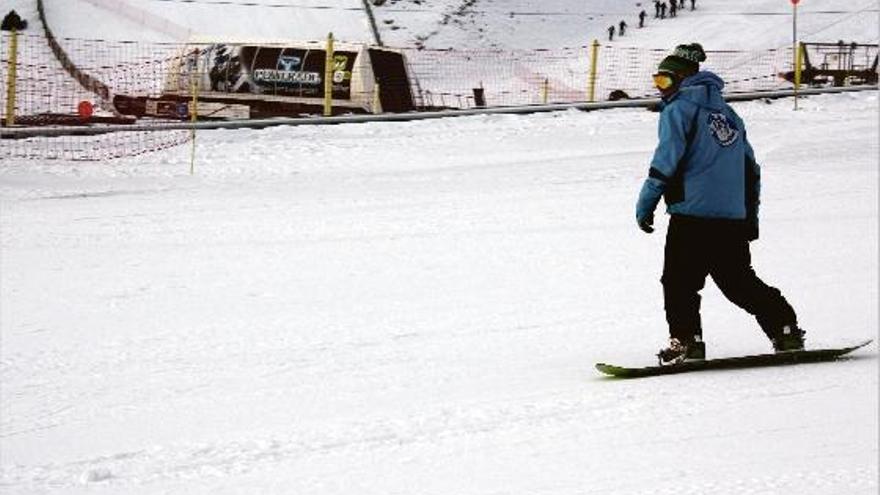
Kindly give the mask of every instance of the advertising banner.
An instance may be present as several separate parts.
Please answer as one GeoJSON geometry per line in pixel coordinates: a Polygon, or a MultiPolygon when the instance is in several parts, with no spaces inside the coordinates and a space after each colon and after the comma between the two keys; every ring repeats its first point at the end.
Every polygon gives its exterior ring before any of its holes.
{"type": "MultiPolygon", "coordinates": [[[[210,91],[225,93],[247,93],[278,96],[324,98],[325,50],[304,48],[269,46],[214,44],[199,53],[200,67],[205,67],[210,81],[210,91]]],[[[334,51],[332,98],[344,100],[351,99],[351,75],[358,53],[351,51],[334,51]]]]}

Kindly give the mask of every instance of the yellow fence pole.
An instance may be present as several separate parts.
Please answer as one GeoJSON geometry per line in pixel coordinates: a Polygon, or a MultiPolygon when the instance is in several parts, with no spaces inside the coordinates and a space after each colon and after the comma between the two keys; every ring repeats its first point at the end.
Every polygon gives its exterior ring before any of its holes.
{"type": "Polygon", "coordinates": [[[332,32],[328,34],[327,40],[325,64],[324,85],[324,107],[323,116],[332,116],[332,93],[333,85],[334,63],[334,40],[332,32]]]}
{"type": "Polygon", "coordinates": [[[597,69],[598,61],[599,41],[594,38],[591,48],[591,62],[588,89],[588,102],[595,102],[595,89],[597,78],[597,69]]]}
{"type": "Polygon", "coordinates": [[[791,0],[793,9],[792,14],[792,34],[793,66],[795,73],[794,96],[794,110],[798,110],[798,92],[799,88],[798,71],[797,65],[798,66],[800,58],[800,51],[797,33],[797,6],[800,0],[791,0]]]}
{"type": "Polygon", "coordinates": [[[198,63],[199,53],[200,52],[196,51],[196,61],[194,71],[191,75],[191,93],[192,97],[190,105],[190,120],[193,125],[191,129],[191,161],[190,174],[194,176],[194,169],[196,150],[196,125],[198,118],[198,103],[199,81],[198,63]]]}
{"type": "Polygon", "coordinates": [[[6,114],[5,125],[9,127],[14,125],[15,121],[16,90],[17,68],[17,31],[14,27],[11,31],[8,61],[6,114]]]}
{"type": "Polygon", "coordinates": [[[542,84],[542,101],[544,104],[548,104],[549,92],[549,79],[545,78],[542,84]]]}
{"type": "Polygon", "coordinates": [[[795,110],[798,110],[798,91],[800,90],[802,71],[804,48],[804,44],[799,42],[796,46],[795,64],[794,87],[795,110]]]}

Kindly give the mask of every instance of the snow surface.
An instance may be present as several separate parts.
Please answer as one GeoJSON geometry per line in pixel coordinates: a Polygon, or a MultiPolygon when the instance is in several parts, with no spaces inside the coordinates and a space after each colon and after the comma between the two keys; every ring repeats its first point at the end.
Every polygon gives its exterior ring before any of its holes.
{"type": "MultiPolygon", "coordinates": [[[[634,226],[633,205],[656,140],[656,114],[638,110],[508,116],[498,115],[416,122],[199,132],[195,175],[190,176],[188,146],[106,163],[5,161],[0,166],[0,489],[4,494],[307,493],[334,494],[706,494],[875,494],[878,489],[878,344],[843,362],[617,381],[598,376],[593,362],[648,363],[665,338],[660,277],[665,219],[651,237],[634,226]]],[[[762,239],[752,245],[758,274],[782,289],[798,311],[813,348],[878,336],[878,93],[862,93],[805,98],[796,113],[790,100],[736,104],[763,167],[762,239]]],[[[704,291],[703,314],[710,356],[765,352],[769,346],[751,318],[732,307],[710,282],[704,291]]]]}
{"type": "MultiPolygon", "coordinates": [[[[701,39],[709,50],[745,50],[789,47],[792,43],[791,4],[783,0],[696,0],[696,11],[685,10],[676,19],[654,20],[652,2],[622,2],[618,0],[544,0],[538,3],[531,0],[392,0],[373,8],[382,39],[389,46],[412,46],[416,44],[431,48],[479,48],[524,49],[586,46],[595,39],[605,40],[607,27],[625,20],[629,26],[628,34],[614,43],[624,46],[664,48],[701,39]],[[639,10],[647,11],[646,29],[637,29],[639,10]]],[[[186,28],[199,37],[262,39],[323,40],[331,30],[339,40],[373,42],[362,0],[297,0],[293,3],[276,0],[249,0],[245,2],[209,0],[44,0],[48,20],[57,37],[94,39],[119,40],[184,42],[174,30],[163,30],[154,23],[137,23],[138,15],[163,17],[176,27],[186,28]],[[100,7],[112,3],[116,8],[100,7]]],[[[876,43],[880,37],[880,7],[875,0],[807,0],[798,5],[798,34],[802,41],[876,43]]],[[[26,18],[36,19],[36,0],[6,0],[26,18]]]]}
{"type": "MultiPolygon", "coordinates": [[[[594,362],[648,363],[665,336],[660,288],[663,235],[644,236],[633,224],[633,203],[653,146],[656,115],[636,110],[479,117],[424,122],[204,132],[198,136],[196,176],[189,176],[185,149],[103,164],[9,163],[0,168],[2,254],[3,493],[716,493],[867,494],[877,492],[877,346],[839,363],[699,374],[624,382],[601,379],[591,367],[594,362]]],[[[798,310],[812,346],[832,345],[876,335],[878,319],[877,93],[808,98],[796,114],[788,102],[738,104],[764,168],[763,238],[753,248],[757,272],[781,288],[798,310]]],[[[752,320],[734,309],[710,283],[703,300],[706,336],[711,356],[767,351],[768,346],[752,320]]]]}
{"type": "MultiPolygon", "coordinates": [[[[696,10],[682,11],[675,19],[654,20],[653,1],[625,2],[618,0],[544,0],[537,2],[530,0],[435,0],[420,2],[413,0],[391,1],[376,9],[384,41],[390,45],[407,46],[417,42],[431,48],[491,46],[501,48],[556,48],[588,45],[593,39],[606,40],[608,27],[625,20],[629,26],[625,37],[615,39],[614,45],[664,48],[695,41],[703,42],[707,50],[746,50],[788,47],[792,45],[791,3],[783,0],[696,0],[696,10]],[[647,12],[646,28],[638,29],[638,13],[643,9],[647,12]],[[391,26],[401,27],[392,31],[391,26]]],[[[874,0],[804,0],[798,7],[798,30],[801,41],[830,42],[859,40],[868,43],[878,41],[878,3],[874,0]]]]}
{"type": "Polygon", "coordinates": [[[245,2],[206,0],[44,0],[47,20],[57,37],[95,39],[100,32],[100,39],[108,40],[181,42],[187,40],[178,30],[166,29],[161,24],[141,21],[154,17],[165,18],[176,27],[189,29],[196,36],[227,38],[303,40],[323,40],[331,30],[338,40],[371,42],[372,36],[361,0],[298,0],[291,2],[272,0],[249,0],[245,2]]]}

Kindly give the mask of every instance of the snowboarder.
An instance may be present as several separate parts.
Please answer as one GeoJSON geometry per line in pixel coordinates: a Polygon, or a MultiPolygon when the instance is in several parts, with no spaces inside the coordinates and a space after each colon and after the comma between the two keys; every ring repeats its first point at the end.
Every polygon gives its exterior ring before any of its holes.
{"type": "Polygon", "coordinates": [[[613,41],[614,36],[615,32],[615,26],[613,25],[608,28],[609,40],[609,41],[613,41]]]}
{"type": "Polygon", "coordinates": [[[642,10],[639,14],[639,28],[643,28],[644,27],[645,19],[647,15],[645,10],[642,10]]]}
{"type": "Polygon", "coordinates": [[[654,83],[661,94],[658,144],[636,205],[636,219],[639,227],[647,233],[653,232],[654,211],[661,197],[665,199],[670,219],[667,232],[662,282],[670,344],[658,354],[662,365],[705,357],[700,314],[700,292],[708,274],[729,300],[754,316],[777,352],[804,349],[804,333],[798,326],[795,312],[778,289],[769,286],[759,279],[751,266],[750,241],[758,239],[758,210],[760,187],[760,170],[741,119],[720,95],[725,82],[712,72],[699,71],[699,63],[707,58],[700,44],[680,45],[659,64],[654,83]]]}
{"type": "Polygon", "coordinates": [[[621,20],[619,24],[619,28],[618,32],[620,37],[624,36],[625,35],[625,31],[627,27],[628,26],[624,20],[621,20]]]}

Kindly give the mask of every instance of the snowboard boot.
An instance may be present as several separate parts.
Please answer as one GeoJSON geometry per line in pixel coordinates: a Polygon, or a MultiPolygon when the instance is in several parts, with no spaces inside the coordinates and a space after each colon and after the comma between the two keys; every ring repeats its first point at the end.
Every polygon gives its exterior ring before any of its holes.
{"type": "Polygon", "coordinates": [[[799,351],[804,349],[804,338],[805,332],[795,324],[785,325],[780,329],[775,338],[771,339],[775,353],[794,351],[799,351]]]}
{"type": "Polygon", "coordinates": [[[657,355],[660,365],[671,365],[680,363],[686,361],[701,360],[705,359],[705,344],[698,335],[695,339],[688,341],[684,341],[677,338],[670,338],[668,347],[660,350],[657,355]]]}

